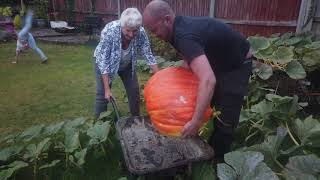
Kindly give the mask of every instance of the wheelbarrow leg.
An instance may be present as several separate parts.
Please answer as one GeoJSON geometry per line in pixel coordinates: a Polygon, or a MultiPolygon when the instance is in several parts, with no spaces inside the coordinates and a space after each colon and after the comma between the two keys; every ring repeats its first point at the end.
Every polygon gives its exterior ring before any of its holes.
{"type": "Polygon", "coordinates": [[[137,180],[138,178],[138,176],[131,173],[129,173],[127,179],[130,180],[137,180]]]}

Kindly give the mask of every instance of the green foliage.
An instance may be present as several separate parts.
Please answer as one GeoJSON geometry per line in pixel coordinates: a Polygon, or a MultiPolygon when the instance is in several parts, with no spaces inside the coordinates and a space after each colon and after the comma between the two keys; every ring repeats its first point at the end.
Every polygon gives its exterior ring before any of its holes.
{"type": "Polygon", "coordinates": [[[90,138],[89,145],[94,145],[99,144],[107,140],[108,135],[109,133],[110,127],[110,123],[109,121],[103,122],[98,121],[94,126],[88,129],[87,134],[90,138]]]}
{"type": "Polygon", "coordinates": [[[215,171],[211,163],[206,161],[202,161],[204,162],[198,162],[193,164],[192,167],[192,172],[191,179],[194,180],[216,180],[216,179],[215,171]]]}
{"type": "Polygon", "coordinates": [[[299,119],[299,118],[295,120],[294,125],[293,124],[297,137],[298,137],[301,144],[299,145],[304,146],[309,146],[317,148],[320,148],[320,138],[319,140],[320,134],[320,125],[319,121],[315,119],[311,116],[310,116],[303,120],[303,121],[299,119]]]}
{"type": "Polygon", "coordinates": [[[295,180],[316,180],[320,178],[320,158],[312,154],[310,155],[295,156],[290,158],[288,163],[285,168],[284,172],[286,179],[295,180]]]}
{"type": "Polygon", "coordinates": [[[226,163],[220,164],[218,164],[217,170],[217,174],[219,178],[219,179],[224,180],[248,180],[246,179],[255,180],[277,180],[279,179],[276,175],[263,161],[264,158],[262,154],[258,152],[243,152],[235,151],[229,153],[225,155],[225,159],[224,157],[226,163]]]}
{"type": "Polygon", "coordinates": [[[0,166],[0,170],[1,170],[0,172],[0,179],[2,180],[6,180],[10,178],[14,173],[20,169],[21,169],[28,166],[28,164],[22,161],[15,161],[10,164],[5,166],[0,166]],[[5,169],[3,170],[2,171],[1,169],[5,169]]]}
{"type": "Polygon", "coordinates": [[[48,17],[48,13],[49,1],[47,0],[32,0],[29,4],[31,5],[34,10],[35,16],[34,18],[41,19],[47,19],[48,17]]]}
{"type": "Polygon", "coordinates": [[[21,19],[20,15],[16,15],[14,18],[14,21],[13,21],[15,29],[21,29],[21,25],[22,27],[21,23],[21,19]]]}
{"type": "MultiPolygon", "coordinates": [[[[267,165],[281,177],[292,178],[293,170],[289,172],[286,164],[294,155],[303,156],[307,155],[313,158],[307,159],[308,163],[312,163],[316,161],[315,155],[319,155],[319,151],[320,143],[319,139],[320,135],[320,121],[310,116],[305,117],[303,113],[299,112],[305,107],[304,103],[297,101],[299,100],[297,96],[280,96],[275,94],[276,91],[260,87],[255,95],[254,91],[250,92],[247,98],[247,104],[241,112],[240,119],[240,125],[237,137],[241,137],[244,138],[236,143],[241,144],[238,150],[246,152],[247,151],[261,152],[264,156],[264,160],[267,165]]],[[[255,81],[250,85],[256,85],[254,87],[259,87],[260,84],[255,81]]],[[[302,177],[307,178],[307,175],[302,175],[302,177]]],[[[297,176],[297,180],[302,178],[297,176]]]]}
{"type": "Polygon", "coordinates": [[[0,7],[0,14],[1,14],[6,17],[11,17],[12,15],[12,8],[9,6],[5,7],[0,7]]]}
{"type": "MultiPolygon", "coordinates": [[[[182,60],[178,61],[168,61],[163,58],[159,56],[155,56],[156,59],[158,64],[158,67],[161,69],[169,67],[173,67],[180,66],[182,64],[182,60]]],[[[137,70],[141,72],[147,72],[152,73],[151,69],[150,68],[146,63],[144,60],[138,60],[137,63],[137,70]]]]}
{"type": "MultiPolygon", "coordinates": [[[[217,175],[221,179],[319,179],[319,168],[320,126],[319,119],[308,114],[300,112],[305,105],[297,96],[288,94],[284,96],[277,95],[277,90],[271,89],[262,81],[257,81],[256,74],[251,77],[250,82],[249,94],[241,113],[239,131],[236,135],[237,143],[236,151],[226,154],[225,159],[226,163],[218,164],[217,175]]],[[[12,134],[3,138],[0,142],[6,145],[0,152],[0,161],[5,163],[0,168],[0,178],[13,178],[24,170],[31,171],[33,179],[45,179],[44,177],[55,177],[59,179],[108,179],[114,171],[119,171],[118,164],[120,160],[116,157],[121,155],[121,149],[112,150],[118,140],[112,138],[114,134],[113,114],[110,110],[101,115],[100,120],[96,122],[89,121],[84,118],[78,118],[71,121],[64,121],[46,125],[39,125],[31,127],[20,133],[12,134]]],[[[320,46],[317,42],[313,43],[307,38],[301,39],[293,37],[284,37],[278,42],[279,37],[261,39],[255,39],[256,56],[267,57],[276,61],[277,65],[282,66],[288,75],[297,78],[304,77],[303,73],[296,73],[301,67],[306,68],[305,64],[315,65],[315,52],[320,46]],[[271,44],[283,47],[273,56],[274,51],[270,48],[271,44]],[[294,58],[301,54],[307,51],[306,56],[299,56],[305,58],[305,62],[294,58]],[[292,55],[291,46],[293,47],[293,60],[287,57],[292,55]]],[[[216,178],[210,162],[201,162],[193,165],[192,170],[188,175],[193,179],[212,179],[216,178]]],[[[259,69],[260,77],[268,79],[275,69],[260,59],[257,66],[263,66],[259,69]]],[[[180,62],[166,61],[162,58],[157,57],[160,67],[178,66],[180,62]]],[[[149,72],[149,67],[140,59],[138,63],[138,72],[149,72]]],[[[112,178],[117,179],[124,175],[120,173],[112,178]]],[[[203,132],[203,137],[207,137],[207,133],[203,132]]],[[[51,103],[55,103],[52,99],[51,103]]]]}
{"type": "Polygon", "coordinates": [[[148,35],[150,36],[148,36],[150,40],[151,46],[151,48],[155,56],[160,56],[170,61],[176,61],[179,59],[176,54],[176,50],[168,43],[162,40],[161,40],[151,33],[149,31],[148,35]]]}
{"type": "Polygon", "coordinates": [[[33,170],[33,179],[37,179],[37,177],[43,176],[48,172],[61,171],[61,168],[57,168],[58,164],[65,173],[60,174],[62,180],[65,175],[64,174],[70,171],[79,170],[86,168],[90,160],[94,158],[94,154],[98,149],[95,147],[100,147],[105,157],[107,151],[105,148],[108,139],[111,126],[109,121],[102,122],[100,121],[95,122],[89,121],[84,118],[77,118],[71,121],[63,121],[46,126],[42,125],[34,126],[29,128],[15,136],[5,137],[3,141],[6,145],[6,147],[0,151],[0,161],[6,162],[7,165],[0,167],[0,179],[7,179],[14,175],[20,169],[26,167],[31,167],[33,170]],[[16,161],[10,164],[14,159],[24,160],[22,161],[16,161]]]}
{"type": "Polygon", "coordinates": [[[295,79],[302,79],[306,77],[306,71],[312,71],[320,67],[320,60],[319,56],[320,42],[318,41],[312,41],[312,37],[310,35],[306,34],[295,35],[291,33],[287,33],[279,37],[275,36],[269,37],[269,38],[257,36],[253,36],[248,38],[252,48],[254,57],[257,58],[257,62],[254,63],[254,71],[260,78],[264,80],[269,79],[272,75],[274,71],[282,71],[286,73],[290,78],[295,79]]]}

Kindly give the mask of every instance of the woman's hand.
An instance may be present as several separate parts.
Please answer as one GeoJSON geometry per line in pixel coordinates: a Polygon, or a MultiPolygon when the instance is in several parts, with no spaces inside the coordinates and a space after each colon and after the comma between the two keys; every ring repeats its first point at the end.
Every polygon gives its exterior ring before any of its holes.
{"type": "Polygon", "coordinates": [[[112,96],[113,98],[111,90],[105,90],[105,100],[106,98],[109,102],[111,99],[112,96]]]}
{"type": "Polygon", "coordinates": [[[152,68],[152,73],[154,74],[158,72],[159,70],[159,69],[157,64],[153,64],[155,65],[150,65],[151,70],[152,68]]]}

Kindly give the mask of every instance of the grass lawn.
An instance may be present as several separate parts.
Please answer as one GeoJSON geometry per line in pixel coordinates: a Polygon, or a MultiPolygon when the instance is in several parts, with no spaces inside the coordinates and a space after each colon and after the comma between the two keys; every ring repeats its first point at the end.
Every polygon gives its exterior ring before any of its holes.
{"type": "MultiPolygon", "coordinates": [[[[16,130],[21,130],[32,125],[44,123],[50,123],[56,121],[68,119],[73,119],[80,116],[92,118],[93,116],[95,92],[95,77],[92,56],[94,49],[84,46],[56,45],[44,43],[37,43],[49,59],[49,63],[46,65],[41,64],[39,56],[32,50],[23,53],[18,64],[10,64],[14,58],[15,48],[15,42],[10,43],[0,44],[0,115],[0,136],[16,130]]],[[[123,97],[125,93],[121,80],[118,77],[113,84],[113,93],[118,102],[119,108],[123,116],[128,113],[128,106],[123,97]]],[[[145,82],[148,77],[146,74],[139,74],[139,78],[140,82],[145,82]]]]}

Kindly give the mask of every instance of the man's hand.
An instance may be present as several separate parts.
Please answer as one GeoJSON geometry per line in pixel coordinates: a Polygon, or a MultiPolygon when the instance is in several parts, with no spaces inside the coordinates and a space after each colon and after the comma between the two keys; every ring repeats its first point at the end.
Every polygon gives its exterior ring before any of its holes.
{"type": "Polygon", "coordinates": [[[190,69],[190,68],[186,60],[183,60],[182,65],[181,63],[181,67],[188,69],[190,69]]]}
{"type": "Polygon", "coordinates": [[[198,132],[202,124],[202,123],[203,122],[199,121],[192,120],[190,121],[184,125],[184,127],[181,134],[182,134],[183,139],[184,138],[196,136],[198,135],[198,132]]]}

